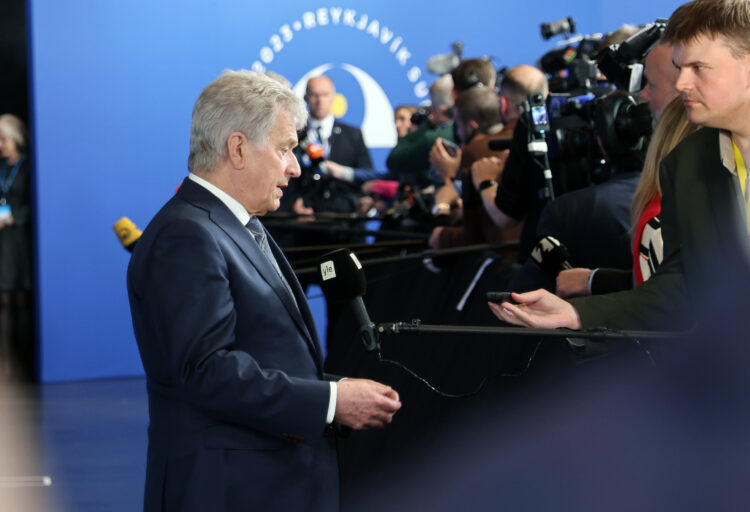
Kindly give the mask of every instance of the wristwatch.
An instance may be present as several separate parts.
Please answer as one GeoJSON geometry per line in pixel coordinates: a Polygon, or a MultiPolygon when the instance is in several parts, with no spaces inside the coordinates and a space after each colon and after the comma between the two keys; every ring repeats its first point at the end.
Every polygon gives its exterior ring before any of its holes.
{"type": "Polygon", "coordinates": [[[433,207],[432,212],[432,214],[436,216],[439,215],[443,215],[450,214],[450,212],[451,208],[449,203],[441,202],[442,203],[438,203],[433,207]]]}
{"type": "Polygon", "coordinates": [[[498,186],[498,182],[495,180],[491,180],[487,179],[480,182],[477,188],[480,192],[488,188],[498,186]]]}

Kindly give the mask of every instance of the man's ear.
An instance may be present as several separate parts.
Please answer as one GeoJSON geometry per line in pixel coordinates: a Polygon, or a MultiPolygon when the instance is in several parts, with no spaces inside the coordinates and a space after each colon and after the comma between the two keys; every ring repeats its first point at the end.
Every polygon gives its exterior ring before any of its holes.
{"type": "Polygon", "coordinates": [[[228,159],[235,169],[240,169],[244,168],[247,155],[247,151],[249,142],[244,134],[240,132],[232,132],[227,139],[227,151],[228,159]]]}
{"type": "Polygon", "coordinates": [[[468,125],[472,130],[474,132],[478,130],[479,126],[479,125],[476,121],[472,120],[471,119],[468,123],[468,125]]]}
{"type": "Polygon", "coordinates": [[[509,113],[510,102],[509,101],[505,96],[499,96],[500,103],[501,115],[504,119],[506,119],[509,113]]]}

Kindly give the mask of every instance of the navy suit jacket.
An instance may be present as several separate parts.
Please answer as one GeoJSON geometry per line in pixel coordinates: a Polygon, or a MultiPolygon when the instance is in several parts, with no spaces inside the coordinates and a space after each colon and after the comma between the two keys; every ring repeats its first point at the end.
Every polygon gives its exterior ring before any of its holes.
{"type": "MultiPolygon", "coordinates": [[[[349,213],[356,211],[359,197],[361,196],[360,185],[366,181],[380,179],[381,174],[372,169],[372,163],[360,129],[335,120],[329,140],[330,150],[327,159],[354,169],[354,182],[348,182],[327,178],[319,180],[307,171],[303,159],[302,143],[293,150],[301,164],[302,174],[300,179],[291,180],[281,200],[281,211],[291,211],[296,200],[300,197],[304,198],[306,205],[310,206],[317,212],[326,212],[349,213]]],[[[319,236],[310,237],[303,234],[288,231],[275,233],[283,247],[294,245],[313,245],[320,243],[319,236]]],[[[304,141],[307,136],[307,129],[298,132],[299,141],[304,141]]],[[[335,243],[335,238],[327,242],[335,243]]]]}
{"type": "Polygon", "coordinates": [[[294,295],[294,299],[244,226],[218,198],[198,184],[186,178],[178,192],[152,220],[136,246],[128,270],[128,289],[135,334],[147,378],[150,417],[145,498],[145,511],[266,510],[338,510],[339,482],[335,438],[325,435],[330,388],[323,371],[322,352],[308,305],[297,279],[275,242],[269,237],[270,246],[294,295]]]}
{"type": "Polygon", "coordinates": [[[368,149],[365,144],[361,130],[357,128],[335,120],[329,141],[331,150],[328,159],[343,165],[362,170],[372,170],[372,164],[368,149]]]}
{"type": "MultiPolygon", "coordinates": [[[[542,211],[537,227],[537,237],[553,236],[566,246],[570,254],[570,262],[574,267],[632,269],[632,253],[629,234],[630,220],[629,216],[632,197],[640,178],[640,172],[617,173],[604,183],[566,193],[547,204],[542,211]]],[[[529,256],[524,264],[513,277],[510,290],[527,291],[542,287],[554,292],[556,288],[556,281],[546,274],[529,256]]]]}
{"type": "Polygon", "coordinates": [[[566,245],[571,255],[571,262],[574,266],[591,268],[606,267],[625,269],[632,269],[632,252],[629,232],[630,226],[630,210],[633,194],[640,178],[640,172],[629,172],[615,175],[603,183],[593,186],[569,192],[548,203],[542,211],[537,228],[538,238],[550,234],[566,245]]]}
{"type": "Polygon", "coordinates": [[[746,285],[737,281],[742,269],[748,269],[748,240],[743,201],[737,177],[724,166],[720,152],[719,129],[702,128],[686,138],[661,162],[660,176],[662,192],[661,226],[664,243],[664,260],[651,279],[631,290],[570,300],[578,310],[583,328],[603,326],[618,329],[661,330],[684,329],[692,325],[707,305],[724,299],[728,289],[746,285]]]}

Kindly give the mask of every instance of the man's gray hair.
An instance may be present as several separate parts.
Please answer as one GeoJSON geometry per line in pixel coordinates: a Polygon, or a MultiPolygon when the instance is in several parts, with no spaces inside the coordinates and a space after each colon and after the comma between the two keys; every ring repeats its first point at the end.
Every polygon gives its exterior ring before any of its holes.
{"type": "Polygon", "coordinates": [[[442,105],[452,106],[454,101],[452,96],[453,80],[450,74],[446,74],[439,77],[429,88],[429,93],[432,107],[437,110],[442,105]]]}
{"type": "Polygon", "coordinates": [[[245,70],[226,70],[222,75],[204,89],[196,102],[193,110],[190,137],[190,152],[188,160],[188,168],[190,172],[208,172],[213,168],[217,161],[226,157],[227,153],[226,143],[231,133],[242,132],[254,146],[259,148],[265,146],[270,132],[275,125],[278,113],[283,110],[289,112],[295,121],[296,126],[299,130],[307,124],[307,114],[304,102],[292,91],[264,74],[245,70]]]}

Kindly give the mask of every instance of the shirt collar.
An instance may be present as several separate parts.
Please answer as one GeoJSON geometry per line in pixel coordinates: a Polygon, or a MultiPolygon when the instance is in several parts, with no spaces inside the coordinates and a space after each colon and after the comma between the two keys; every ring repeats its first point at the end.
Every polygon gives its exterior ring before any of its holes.
{"type": "Polygon", "coordinates": [[[321,131],[323,136],[329,138],[333,130],[333,126],[335,119],[334,114],[330,114],[325,118],[321,120],[310,119],[310,127],[313,131],[319,126],[321,127],[321,131]]]}
{"type": "Polygon", "coordinates": [[[731,134],[728,131],[722,130],[719,133],[719,146],[721,159],[722,163],[732,174],[737,175],[736,163],[734,157],[734,152],[732,144],[731,134]]]}
{"type": "Polygon", "coordinates": [[[249,221],[251,216],[241,204],[235,199],[218,187],[197,175],[190,173],[188,178],[197,184],[203,187],[219,199],[235,216],[241,223],[244,227],[249,221]]]}

